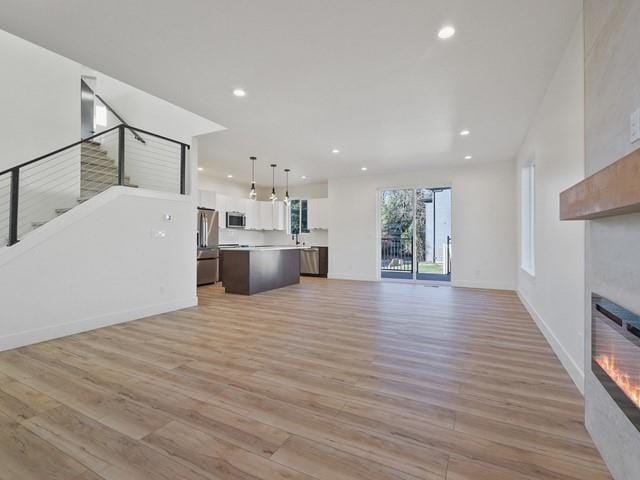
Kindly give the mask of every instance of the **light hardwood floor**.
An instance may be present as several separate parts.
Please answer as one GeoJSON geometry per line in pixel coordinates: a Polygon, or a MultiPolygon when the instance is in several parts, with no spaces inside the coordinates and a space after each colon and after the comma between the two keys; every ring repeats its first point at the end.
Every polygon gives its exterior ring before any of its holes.
{"type": "Polygon", "coordinates": [[[302,284],[250,297],[225,295],[218,286],[199,289],[201,306],[48,342],[0,354],[0,478],[13,480],[250,479],[344,480],[349,479],[515,480],[534,479],[600,480],[610,478],[584,427],[582,398],[513,292],[429,287],[418,285],[304,279],[302,284]]]}

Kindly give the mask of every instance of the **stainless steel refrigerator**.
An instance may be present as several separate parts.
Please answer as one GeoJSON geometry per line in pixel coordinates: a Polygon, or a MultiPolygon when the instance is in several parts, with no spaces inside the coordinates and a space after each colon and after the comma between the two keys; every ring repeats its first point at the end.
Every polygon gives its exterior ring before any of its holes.
{"type": "Polygon", "coordinates": [[[219,212],[215,210],[206,208],[199,207],[197,223],[198,224],[197,239],[197,284],[198,286],[216,283],[219,279],[219,247],[218,242],[219,212]]]}

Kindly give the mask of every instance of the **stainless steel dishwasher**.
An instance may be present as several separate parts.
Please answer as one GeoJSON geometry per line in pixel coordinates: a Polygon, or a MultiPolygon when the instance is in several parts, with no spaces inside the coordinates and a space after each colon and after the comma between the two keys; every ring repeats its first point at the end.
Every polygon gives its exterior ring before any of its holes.
{"type": "Polygon", "coordinates": [[[320,252],[319,248],[310,247],[312,248],[308,248],[300,250],[300,273],[308,275],[319,275],[320,271],[320,252]]]}

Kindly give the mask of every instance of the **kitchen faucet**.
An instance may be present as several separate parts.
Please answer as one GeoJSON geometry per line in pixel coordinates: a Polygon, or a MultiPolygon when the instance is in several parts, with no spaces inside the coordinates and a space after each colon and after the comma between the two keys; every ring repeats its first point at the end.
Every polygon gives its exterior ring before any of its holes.
{"type": "Polygon", "coordinates": [[[296,239],[295,240],[295,242],[296,246],[300,245],[299,236],[299,235],[300,234],[296,233],[292,235],[292,240],[296,239]]]}

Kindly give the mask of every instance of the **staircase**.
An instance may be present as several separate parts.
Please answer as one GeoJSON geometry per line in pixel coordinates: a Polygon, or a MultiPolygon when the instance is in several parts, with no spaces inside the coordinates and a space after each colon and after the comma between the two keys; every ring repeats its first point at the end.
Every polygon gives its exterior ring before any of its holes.
{"type": "Polygon", "coordinates": [[[124,124],[120,124],[91,137],[9,169],[0,173],[0,247],[13,245],[25,235],[111,187],[116,185],[138,188],[138,184],[132,184],[130,176],[119,176],[119,165],[123,167],[123,172],[133,172],[143,188],[186,195],[186,153],[189,148],[187,144],[124,124]],[[147,139],[143,140],[139,133],[144,134],[147,139]]]}
{"type": "MultiPolygon", "coordinates": [[[[81,167],[80,176],[80,195],[77,199],[77,203],[82,203],[87,200],[111,187],[118,184],[118,179],[117,164],[102,147],[100,143],[92,141],[88,141],[81,144],[80,157],[80,163],[81,167]]],[[[31,224],[32,229],[36,229],[50,221],[52,217],[47,220],[33,221],[31,224]]],[[[54,208],[55,216],[61,215],[72,209],[72,207],[54,208]]],[[[123,185],[130,187],[137,188],[138,186],[130,183],[130,178],[125,175],[123,185]]]]}
{"type": "MultiPolygon", "coordinates": [[[[89,140],[81,145],[81,167],[80,190],[80,197],[78,200],[80,203],[90,198],[114,185],[118,185],[118,178],[117,165],[116,161],[110,158],[105,150],[103,150],[100,144],[89,140]]],[[[130,183],[130,176],[124,176],[124,186],[137,188],[138,186],[130,183]]]]}

